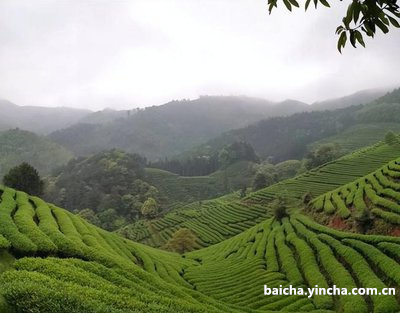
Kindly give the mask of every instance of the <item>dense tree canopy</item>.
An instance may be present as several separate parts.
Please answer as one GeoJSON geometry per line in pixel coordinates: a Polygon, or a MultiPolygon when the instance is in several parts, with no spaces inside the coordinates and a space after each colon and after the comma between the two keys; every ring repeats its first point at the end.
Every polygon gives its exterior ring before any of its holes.
{"type": "Polygon", "coordinates": [[[23,191],[29,194],[39,196],[43,194],[44,184],[39,175],[38,171],[33,167],[27,163],[23,163],[13,168],[4,176],[3,181],[4,185],[18,190],[23,191]]]}
{"type": "Polygon", "coordinates": [[[118,228],[123,224],[134,220],[139,216],[142,205],[150,196],[159,200],[159,193],[157,189],[145,181],[144,167],[147,160],[136,154],[131,154],[117,150],[110,150],[85,158],[72,159],[67,165],[54,172],[54,177],[49,180],[45,198],[50,201],[69,210],[78,212],[85,210],[86,218],[92,221],[94,217],[85,209],[90,208],[95,214],[97,223],[104,228],[111,230],[118,228]]]}
{"type": "Polygon", "coordinates": [[[149,167],[159,168],[165,170],[184,176],[201,176],[208,175],[220,169],[224,169],[233,164],[240,161],[249,161],[257,163],[259,159],[251,145],[247,142],[239,140],[226,145],[217,151],[212,151],[211,154],[207,154],[200,151],[195,155],[180,159],[174,159],[168,160],[167,157],[164,161],[150,162],[149,167]]]}
{"type": "MultiPolygon", "coordinates": [[[[342,48],[344,48],[348,39],[354,48],[358,44],[365,46],[363,34],[369,37],[374,37],[378,28],[385,34],[389,32],[389,28],[393,26],[400,29],[399,17],[400,19],[400,12],[398,2],[397,0],[351,0],[346,13],[342,20],[342,24],[336,28],[336,32],[339,36],[338,43],[338,49],[341,53],[342,48]]],[[[293,7],[299,7],[297,0],[282,0],[287,9],[291,11],[293,7]]],[[[279,0],[268,0],[269,12],[271,13],[273,9],[277,7],[279,0]]],[[[326,7],[330,7],[328,0],[312,0],[316,9],[319,3],[326,7]]],[[[311,4],[311,0],[305,0],[305,10],[307,10],[311,4]]]]}

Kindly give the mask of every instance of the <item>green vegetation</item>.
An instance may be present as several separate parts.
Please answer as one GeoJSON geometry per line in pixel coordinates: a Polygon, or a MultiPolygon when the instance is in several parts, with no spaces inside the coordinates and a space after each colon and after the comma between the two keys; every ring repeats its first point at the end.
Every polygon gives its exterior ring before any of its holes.
{"type": "Polygon", "coordinates": [[[157,215],[158,212],[159,214],[159,209],[157,203],[155,199],[150,197],[144,202],[141,208],[141,214],[145,217],[153,217],[157,215]]]}
{"type": "MultiPolygon", "coordinates": [[[[400,238],[346,233],[319,225],[303,215],[294,214],[280,219],[268,219],[234,237],[209,247],[180,255],[175,253],[159,250],[130,241],[115,234],[104,231],[69,212],[41,200],[10,188],[3,188],[0,205],[0,242],[2,251],[0,255],[0,304],[3,312],[80,313],[121,312],[235,312],[313,312],[317,313],[342,312],[394,312],[400,309],[399,302],[395,296],[341,296],[315,295],[310,298],[299,295],[286,296],[280,295],[262,296],[263,284],[273,287],[292,285],[296,287],[327,287],[333,284],[340,288],[370,287],[383,288],[400,285],[400,265],[396,256],[400,247],[400,238]]],[[[187,229],[182,229],[173,236],[177,250],[182,253],[193,248],[195,236],[187,229]]]]}
{"type": "MultiPolygon", "coordinates": [[[[345,220],[347,227],[370,232],[380,232],[384,234],[390,234],[398,229],[394,226],[400,224],[400,208],[399,204],[400,198],[400,185],[398,181],[400,174],[400,158],[390,162],[369,174],[352,182],[320,196],[313,200],[310,205],[314,210],[339,217],[345,220]],[[373,221],[368,225],[363,224],[371,219],[371,214],[376,217],[382,219],[389,224],[386,228],[378,224],[379,227],[374,227],[373,221]]],[[[394,136],[394,140],[398,139],[394,136]]]]}
{"type": "MultiPolygon", "coordinates": [[[[161,217],[150,221],[141,220],[118,231],[128,238],[156,247],[162,247],[171,237],[174,232],[181,228],[188,228],[196,234],[200,246],[205,247],[222,241],[238,234],[271,216],[273,211],[274,200],[284,193],[288,214],[302,207],[305,194],[313,198],[340,187],[364,176],[378,169],[388,162],[398,157],[399,153],[398,147],[381,142],[373,146],[365,148],[292,178],[280,182],[255,192],[249,193],[246,197],[240,198],[238,193],[213,200],[192,203],[175,209],[161,217]]],[[[331,200],[332,205],[326,209],[332,211],[335,207],[331,200]]],[[[341,214],[346,215],[346,209],[341,214]]]]}
{"type": "Polygon", "coordinates": [[[3,184],[9,187],[23,191],[30,194],[39,196],[43,194],[44,186],[44,182],[40,177],[36,169],[27,163],[23,163],[13,168],[4,176],[3,180],[3,184]]]}
{"type": "Polygon", "coordinates": [[[0,177],[2,177],[12,168],[24,162],[27,162],[37,169],[41,175],[45,175],[50,174],[50,171],[55,168],[65,164],[73,157],[72,153],[65,148],[43,137],[37,135],[30,132],[17,129],[7,130],[9,131],[0,132],[0,177]]]}
{"type": "Polygon", "coordinates": [[[196,247],[197,249],[197,245],[196,243],[197,239],[196,237],[191,230],[184,228],[177,230],[172,236],[170,240],[166,243],[165,248],[170,251],[176,252],[181,254],[187,252],[195,250],[196,247]]]}
{"type": "Polygon", "coordinates": [[[256,165],[252,162],[242,161],[232,164],[208,176],[190,177],[184,177],[162,170],[150,168],[145,168],[146,160],[140,156],[116,150],[112,150],[96,154],[89,157],[73,159],[68,164],[53,172],[54,176],[47,179],[45,199],[79,214],[93,223],[106,229],[113,230],[142,218],[153,218],[174,208],[193,202],[198,202],[219,196],[247,185],[254,174],[256,165]],[[157,209],[149,215],[142,210],[144,204],[149,198],[153,198],[157,204],[157,209]]]}
{"type": "Polygon", "coordinates": [[[245,97],[202,96],[198,99],[189,100],[172,101],[164,105],[149,107],[140,110],[122,119],[117,119],[104,124],[78,123],[70,127],[55,132],[50,135],[51,139],[73,151],[77,155],[86,155],[104,150],[116,148],[132,153],[139,152],[151,160],[177,155],[210,139],[225,131],[247,125],[267,117],[284,115],[307,110],[307,105],[297,101],[290,101],[280,104],[260,99],[245,97]]]}
{"type": "Polygon", "coordinates": [[[184,277],[196,286],[199,291],[225,302],[232,302],[238,306],[261,310],[292,311],[333,310],[337,312],[396,312],[400,308],[395,296],[373,296],[364,298],[360,296],[346,296],[332,297],[328,295],[313,296],[311,300],[297,295],[259,297],[259,285],[266,284],[271,287],[287,286],[290,284],[296,286],[317,286],[326,288],[334,284],[340,288],[370,287],[385,288],[391,285],[392,280],[397,278],[400,268],[398,261],[386,255],[382,245],[386,245],[385,239],[390,241],[399,250],[400,239],[391,237],[365,236],[335,231],[317,224],[302,215],[293,215],[289,218],[285,218],[280,222],[270,219],[252,228],[237,236],[213,246],[186,254],[186,258],[197,260],[201,264],[186,269],[184,277]],[[369,264],[374,261],[374,268],[369,264]],[[391,268],[385,268],[389,263],[391,268]]]}
{"type": "Polygon", "coordinates": [[[316,150],[319,146],[327,144],[333,144],[335,147],[338,155],[344,155],[356,150],[373,144],[383,139],[389,131],[396,133],[400,133],[400,123],[372,123],[363,124],[361,123],[350,127],[344,131],[336,135],[324,138],[313,143],[309,146],[309,150],[316,150]]]}
{"type": "Polygon", "coordinates": [[[251,145],[262,160],[268,159],[275,163],[291,159],[300,160],[307,156],[310,150],[316,150],[319,144],[333,144],[338,143],[337,152],[343,155],[375,143],[383,138],[388,131],[400,132],[400,115],[399,111],[400,95],[400,89],[397,89],[371,102],[354,102],[352,106],[329,111],[330,107],[322,105],[320,109],[318,103],[310,107],[315,111],[299,113],[288,116],[276,117],[262,120],[246,127],[232,130],[224,133],[193,149],[184,155],[190,156],[197,155],[210,156],[223,147],[237,141],[244,141],[251,145]],[[325,108],[327,111],[318,111],[325,108]]]}
{"type": "Polygon", "coordinates": [[[69,210],[78,212],[90,208],[99,221],[101,226],[107,229],[114,229],[123,225],[128,221],[134,221],[139,214],[144,202],[150,197],[159,200],[160,196],[157,189],[144,181],[144,174],[145,159],[137,155],[116,150],[112,150],[97,154],[87,158],[80,158],[74,159],[54,173],[55,177],[49,179],[45,197],[49,201],[57,204],[69,210]]]}

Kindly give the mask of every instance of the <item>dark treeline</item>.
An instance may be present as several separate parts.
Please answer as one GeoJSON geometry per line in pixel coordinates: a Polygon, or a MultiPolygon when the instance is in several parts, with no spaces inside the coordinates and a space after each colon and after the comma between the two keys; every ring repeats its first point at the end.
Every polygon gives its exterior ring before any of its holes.
{"type": "Polygon", "coordinates": [[[147,165],[150,167],[157,168],[172,172],[178,174],[182,176],[204,176],[217,171],[219,167],[218,156],[216,153],[211,156],[207,156],[191,157],[187,159],[183,160],[175,159],[170,160],[167,158],[161,161],[151,162],[147,165]]]}
{"type": "Polygon", "coordinates": [[[165,170],[184,176],[201,176],[208,175],[220,169],[222,169],[238,161],[244,161],[259,162],[259,159],[251,145],[242,141],[238,141],[224,147],[218,151],[214,152],[210,155],[193,156],[185,159],[174,159],[170,160],[166,157],[164,160],[153,162],[149,162],[148,166],[165,170]]]}

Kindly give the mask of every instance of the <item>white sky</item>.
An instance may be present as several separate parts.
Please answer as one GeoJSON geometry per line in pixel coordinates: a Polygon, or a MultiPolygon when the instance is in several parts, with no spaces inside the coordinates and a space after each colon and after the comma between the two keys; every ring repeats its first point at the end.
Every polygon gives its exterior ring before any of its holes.
{"type": "Polygon", "coordinates": [[[341,56],[337,51],[335,29],[339,24],[349,1],[331,0],[333,9],[322,8],[304,13],[304,8],[288,13],[282,3],[279,9],[268,15],[266,0],[98,0],[0,0],[0,96],[20,105],[65,106],[98,109],[106,107],[127,108],[161,104],[173,99],[195,98],[199,95],[244,95],[261,97],[276,101],[292,98],[308,102],[345,95],[363,89],[400,85],[400,31],[392,28],[389,35],[379,35],[373,40],[367,40],[367,49],[347,47],[341,56]]]}

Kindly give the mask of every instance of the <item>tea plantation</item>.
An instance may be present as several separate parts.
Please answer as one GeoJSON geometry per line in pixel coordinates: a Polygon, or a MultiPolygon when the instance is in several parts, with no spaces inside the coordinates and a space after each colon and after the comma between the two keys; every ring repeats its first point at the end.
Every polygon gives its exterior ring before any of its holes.
{"type": "Polygon", "coordinates": [[[314,198],[318,196],[355,180],[376,170],[388,162],[400,156],[400,149],[398,145],[391,146],[381,143],[362,149],[291,179],[286,180],[259,191],[250,194],[243,199],[238,199],[237,195],[232,195],[199,203],[194,203],[172,211],[161,218],[148,221],[140,221],[123,229],[122,234],[131,239],[156,247],[162,247],[177,229],[184,227],[192,230],[199,239],[199,245],[205,247],[222,241],[240,233],[271,216],[270,204],[278,195],[285,195],[295,212],[302,206],[301,199],[306,193],[310,193],[314,198]]]}
{"type": "Polygon", "coordinates": [[[347,233],[321,226],[303,215],[295,214],[280,221],[273,218],[266,220],[238,235],[213,246],[182,255],[155,249],[126,239],[93,226],[69,212],[24,193],[6,187],[1,190],[0,216],[0,294],[1,312],[39,312],[44,313],[69,312],[116,312],[301,312],[395,312],[400,309],[399,299],[394,296],[314,296],[310,298],[298,295],[288,296],[263,296],[264,283],[271,287],[292,285],[299,287],[313,287],[317,284],[321,287],[335,285],[340,288],[371,287],[379,289],[389,287],[399,288],[400,282],[400,238],[385,236],[376,236],[347,233]]]}
{"type": "Polygon", "coordinates": [[[318,197],[311,202],[311,208],[318,212],[322,212],[329,215],[335,215],[343,219],[356,220],[356,221],[372,215],[378,218],[381,218],[390,224],[400,225],[400,184],[399,180],[400,176],[400,157],[398,159],[391,161],[377,170],[357,180],[318,197]]]}

